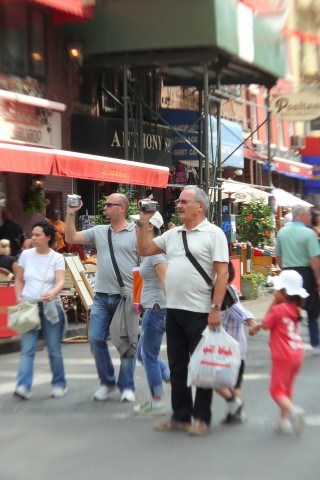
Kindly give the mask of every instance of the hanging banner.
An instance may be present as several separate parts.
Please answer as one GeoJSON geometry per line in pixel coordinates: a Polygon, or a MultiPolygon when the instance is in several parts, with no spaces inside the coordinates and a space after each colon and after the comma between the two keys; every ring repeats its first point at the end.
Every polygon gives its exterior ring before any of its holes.
{"type": "Polygon", "coordinates": [[[271,105],[271,111],[284,120],[295,121],[305,121],[314,119],[320,116],[320,90],[319,89],[306,92],[306,91],[279,96],[274,99],[271,105]]]}

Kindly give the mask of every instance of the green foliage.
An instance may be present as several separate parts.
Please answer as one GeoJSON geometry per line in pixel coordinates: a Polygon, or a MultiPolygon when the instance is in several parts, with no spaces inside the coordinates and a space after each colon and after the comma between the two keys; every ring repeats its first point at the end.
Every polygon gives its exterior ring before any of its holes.
{"type": "MultiPolygon", "coordinates": [[[[97,206],[100,213],[99,214],[95,216],[95,225],[99,225],[108,224],[111,222],[104,216],[103,211],[103,209],[106,202],[107,202],[108,196],[104,196],[98,201],[97,206]]],[[[136,200],[132,200],[130,196],[130,193],[126,191],[123,187],[120,187],[117,191],[117,193],[120,193],[124,195],[128,198],[129,202],[129,208],[127,213],[127,217],[129,217],[129,215],[135,215],[139,213],[136,200]]]]}
{"type": "Polygon", "coordinates": [[[264,243],[269,245],[272,244],[273,231],[274,225],[271,207],[266,204],[261,198],[257,200],[252,200],[247,204],[243,204],[237,218],[238,240],[251,243],[253,247],[257,247],[259,244],[264,243]]]}
{"type": "Polygon", "coordinates": [[[46,204],[45,205],[45,200],[42,195],[41,189],[37,189],[31,188],[26,192],[24,211],[26,213],[34,214],[32,213],[41,213],[44,211],[46,204]]]}
{"type": "Polygon", "coordinates": [[[252,287],[255,288],[262,282],[265,282],[266,278],[261,272],[250,272],[252,273],[242,274],[241,277],[242,281],[251,283],[252,287]]]}
{"type": "Polygon", "coordinates": [[[183,225],[183,223],[178,217],[178,213],[176,210],[175,212],[171,217],[170,221],[173,222],[174,225],[177,226],[183,225]]]}

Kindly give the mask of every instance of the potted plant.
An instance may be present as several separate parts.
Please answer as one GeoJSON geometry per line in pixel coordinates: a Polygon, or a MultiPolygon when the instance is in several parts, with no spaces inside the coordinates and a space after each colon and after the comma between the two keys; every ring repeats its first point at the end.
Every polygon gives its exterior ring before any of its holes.
{"type": "Polygon", "coordinates": [[[34,213],[41,213],[44,211],[46,204],[45,200],[42,194],[42,189],[36,188],[31,188],[27,191],[26,195],[25,200],[24,212],[27,213],[33,214],[34,213]]]}
{"type": "Polygon", "coordinates": [[[250,272],[252,273],[242,274],[241,277],[241,290],[243,299],[255,299],[260,295],[261,291],[261,283],[265,281],[265,277],[262,273],[258,272],[250,272]]]}
{"type": "Polygon", "coordinates": [[[263,244],[271,245],[272,243],[274,224],[271,207],[266,204],[263,199],[256,199],[242,205],[240,212],[237,217],[237,232],[239,241],[244,242],[250,242],[254,248],[263,244]]]}

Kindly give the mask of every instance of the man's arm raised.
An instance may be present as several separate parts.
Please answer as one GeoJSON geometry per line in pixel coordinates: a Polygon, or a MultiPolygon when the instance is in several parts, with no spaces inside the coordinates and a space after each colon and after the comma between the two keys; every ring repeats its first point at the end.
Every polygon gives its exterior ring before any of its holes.
{"type": "Polygon", "coordinates": [[[164,253],[154,242],[149,240],[148,231],[149,221],[152,216],[155,212],[148,212],[148,213],[140,211],[140,222],[137,222],[137,227],[136,231],[137,235],[137,252],[139,256],[149,256],[154,255],[160,253],[164,253]]]}
{"type": "Polygon", "coordinates": [[[67,212],[65,222],[65,239],[68,243],[75,244],[85,244],[87,243],[83,234],[83,232],[77,232],[75,226],[75,213],[79,210],[80,210],[83,205],[82,201],[81,204],[77,207],[67,207],[67,212]]]}

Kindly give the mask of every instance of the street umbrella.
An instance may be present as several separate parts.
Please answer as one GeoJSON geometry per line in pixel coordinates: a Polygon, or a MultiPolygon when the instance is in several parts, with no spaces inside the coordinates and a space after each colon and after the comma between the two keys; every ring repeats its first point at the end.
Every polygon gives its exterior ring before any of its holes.
{"type": "Polygon", "coordinates": [[[272,190],[272,194],[275,199],[277,207],[291,207],[297,205],[302,205],[308,207],[312,207],[313,205],[299,198],[294,195],[289,193],[284,190],[279,188],[276,188],[272,190]]]}
{"type": "Polygon", "coordinates": [[[233,203],[240,202],[248,202],[254,200],[263,199],[264,201],[268,201],[266,199],[271,196],[271,194],[257,188],[255,188],[247,184],[236,183],[230,182],[223,182],[221,187],[222,189],[222,198],[229,198],[234,199],[233,203]]]}

